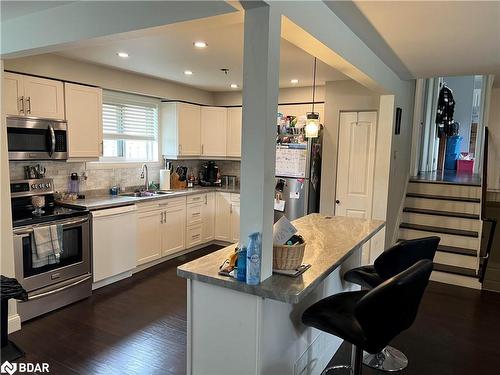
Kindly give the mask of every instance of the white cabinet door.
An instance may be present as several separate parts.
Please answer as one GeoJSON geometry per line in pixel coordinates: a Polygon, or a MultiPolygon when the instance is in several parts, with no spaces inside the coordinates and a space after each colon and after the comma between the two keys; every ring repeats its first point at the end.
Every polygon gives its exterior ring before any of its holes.
{"type": "Polygon", "coordinates": [[[202,242],[202,225],[200,224],[201,225],[196,225],[188,227],[186,230],[186,248],[190,248],[201,244],[202,242]]]}
{"type": "Polygon", "coordinates": [[[161,225],[163,210],[156,209],[146,212],[140,212],[138,215],[137,248],[137,264],[139,265],[161,258],[161,225]]]}
{"type": "Polygon", "coordinates": [[[74,84],[64,83],[65,95],[66,116],[68,123],[68,148],[69,158],[97,158],[102,155],[102,89],[74,84]]]}
{"type": "Polygon", "coordinates": [[[231,242],[235,243],[240,241],[240,203],[238,202],[231,202],[230,213],[231,211],[231,242]]]}
{"type": "Polygon", "coordinates": [[[202,207],[202,240],[204,243],[210,241],[214,239],[215,231],[215,192],[205,194],[205,201],[202,207]]]}
{"type": "Polygon", "coordinates": [[[5,72],[3,76],[4,91],[3,93],[4,97],[5,115],[12,115],[16,116],[20,115],[24,115],[24,97],[23,76],[19,74],[5,72]]]}
{"type": "Polygon", "coordinates": [[[218,240],[230,242],[231,240],[231,209],[230,194],[226,193],[216,192],[215,215],[215,239],[218,240]]]}
{"type": "Polygon", "coordinates": [[[186,243],[185,239],[186,229],[186,204],[165,208],[165,216],[164,223],[162,226],[162,255],[165,256],[185,249],[186,243]]]}
{"type": "Polygon", "coordinates": [[[179,141],[178,150],[178,156],[199,156],[201,153],[201,113],[200,106],[182,103],[177,103],[177,119],[178,143],[179,141]]]}
{"type": "Polygon", "coordinates": [[[226,156],[226,143],[227,121],[227,109],[219,107],[201,107],[201,146],[202,156],[213,157],[222,157],[226,156]]]}
{"type": "Polygon", "coordinates": [[[228,108],[227,115],[228,120],[227,127],[227,140],[226,153],[228,157],[241,157],[241,145],[242,123],[242,107],[236,107],[234,108],[228,108]]]}
{"type": "Polygon", "coordinates": [[[196,225],[198,225],[202,223],[202,210],[203,202],[198,203],[188,204],[186,210],[186,222],[187,226],[196,225]]]}
{"type": "Polygon", "coordinates": [[[31,116],[55,119],[65,119],[64,100],[64,92],[63,83],[60,81],[28,76],[24,76],[23,82],[24,86],[25,104],[25,114],[31,116]]]}

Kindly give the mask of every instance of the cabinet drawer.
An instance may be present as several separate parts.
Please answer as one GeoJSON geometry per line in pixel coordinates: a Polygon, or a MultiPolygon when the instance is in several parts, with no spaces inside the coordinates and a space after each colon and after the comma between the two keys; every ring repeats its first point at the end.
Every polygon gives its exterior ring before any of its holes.
{"type": "Polygon", "coordinates": [[[201,224],[202,220],[202,210],[203,204],[191,204],[187,206],[186,215],[187,221],[187,225],[189,226],[195,224],[201,224]]]}
{"type": "Polygon", "coordinates": [[[159,205],[158,202],[144,202],[146,203],[142,203],[136,204],[138,212],[140,213],[144,213],[159,209],[159,205]]]}
{"type": "Polygon", "coordinates": [[[169,198],[162,200],[159,202],[159,206],[162,208],[169,207],[174,207],[184,205],[186,204],[186,197],[179,197],[177,198],[169,198]]]}
{"type": "Polygon", "coordinates": [[[187,196],[187,204],[198,203],[203,202],[204,204],[205,200],[205,194],[195,194],[197,195],[193,195],[187,196]]]}
{"type": "Polygon", "coordinates": [[[193,225],[195,226],[191,226],[186,229],[186,247],[189,248],[198,245],[202,243],[202,226],[200,225],[193,225]]]}
{"type": "Polygon", "coordinates": [[[240,202],[240,194],[235,193],[231,193],[230,198],[232,202],[240,202]]]}

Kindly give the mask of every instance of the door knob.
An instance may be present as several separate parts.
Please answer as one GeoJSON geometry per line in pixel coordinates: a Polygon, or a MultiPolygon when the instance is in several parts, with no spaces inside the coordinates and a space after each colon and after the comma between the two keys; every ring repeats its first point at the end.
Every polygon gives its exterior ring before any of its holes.
{"type": "Polygon", "coordinates": [[[336,204],[340,204],[340,200],[336,200],[335,202],[336,204]]]}

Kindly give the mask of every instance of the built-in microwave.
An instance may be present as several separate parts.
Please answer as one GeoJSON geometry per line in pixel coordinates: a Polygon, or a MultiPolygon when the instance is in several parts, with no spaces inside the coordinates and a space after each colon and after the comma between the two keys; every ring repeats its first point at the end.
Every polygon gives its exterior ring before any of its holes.
{"type": "Polygon", "coordinates": [[[8,155],[10,160],[45,160],[56,159],[63,160],[67,159],[67,122],[59,120],[41,119],[14,117],[7,117],[8,155]]]}

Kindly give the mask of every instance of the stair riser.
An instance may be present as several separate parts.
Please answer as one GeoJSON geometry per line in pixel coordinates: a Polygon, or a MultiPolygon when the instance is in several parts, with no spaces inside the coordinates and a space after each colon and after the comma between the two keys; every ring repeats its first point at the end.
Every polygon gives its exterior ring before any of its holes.
{"type": "Polygon", "coordinates": [[[449,284],[476,289],[481,289],[481,285],[477,278],[459,275],[452,274],[438,271],[433,271],[430,279],[434,281],[449,284]]]}
{"type": "Polygon", "coordinates": [[[480,203],[464,202],[451,201],[445,200],[441,200],[422,198],[418,198],[406,197],[405,203],[406,207],[428,209],[444,211],[448,211],[460,213],[467,213],[479,215],[480,211],[480,203]]]}
{"type": "Polygon", "coordinates": [[[442,195],[458,197],[479,198],[481,197],[481,188],[478,186],[466,186],[446,184],[426,183],[420,183],[410,182],[408,185],[408,193],[416,193],[438,195],[442,195]]]}
{"type": "Polygon", "coordinates": [[[448,253],[437,251],[434,261],[437,263],[454,266],[462,267],[474,270],[477,270],[478,266],[478,258],[476,257],[457,254],[448,253]]]}
{"type": "Polygon", "coordinates": [[[402,222],[413,224],[418,224],[425,225],[434,226],[442,228],[450,228],[462,230],[475,231],[479,232],[481,225],[481,220],[476,220],[460,218],[434,215],[420,214],[408,212],[404,212],[402,222]]]}
{"type": "Polygon", "coordinates": [[[441,238],[440,245],[459,247],[477,250],[479,249],[479,238],[468,237],[455,235],[450,235],[446,234],[423,231],[408,229],[400,228],[399,231],[401,239],[412,239],[425,237],[435,235],[441,238]]]}

